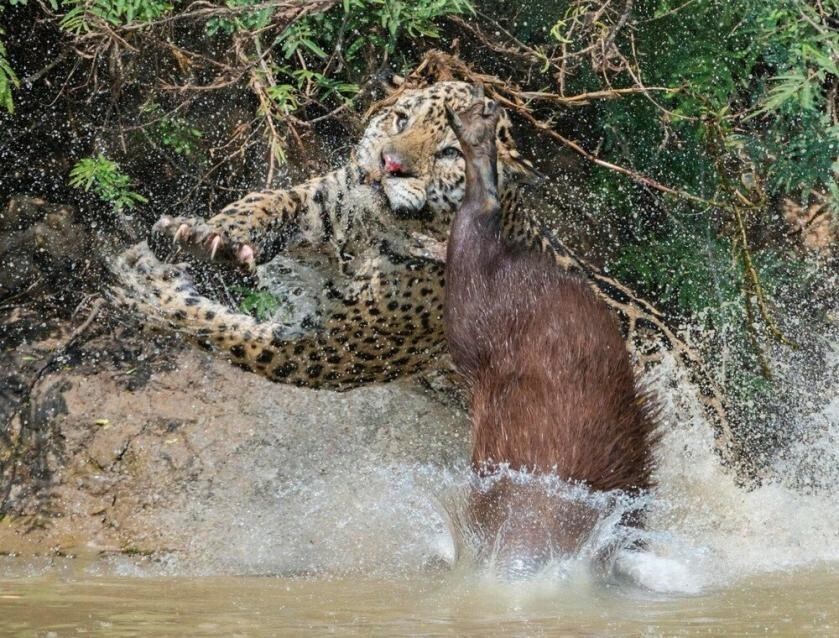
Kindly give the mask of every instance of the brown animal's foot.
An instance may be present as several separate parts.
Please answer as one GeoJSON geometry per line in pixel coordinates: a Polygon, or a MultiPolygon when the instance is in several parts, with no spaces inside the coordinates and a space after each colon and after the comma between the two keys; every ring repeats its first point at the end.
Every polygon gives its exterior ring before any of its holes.
{"type": "Polygon", "coordinates": [[[171,237],[176,245],[203,259],[226,261],[250,270],[255,267],[256,253],[251,243],[249,235],[240,228],[226,227],[223,221],[216,218],[209,220],[195,218],[162,216],[153,227],[153,232],[171,237]]]}

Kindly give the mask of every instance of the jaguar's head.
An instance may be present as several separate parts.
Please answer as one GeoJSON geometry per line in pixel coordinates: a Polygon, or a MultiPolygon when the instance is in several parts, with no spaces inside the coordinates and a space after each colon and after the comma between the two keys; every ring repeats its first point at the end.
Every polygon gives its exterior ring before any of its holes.
{"type": "MultiPolygon", "coordinates": [[[[403,91],[395,102],[383,107],[373,115],[355,152],[355,159],[370,181],[380,185],[393,212],[400,217],[435,218],[448,219],[456,210],[464,196],[465,166],[459,143],[447,120],[446,107],[456,112],[465,109],[475,101],[472,85],[462,82],[441,82],[424,89],[411,89],[403,91]]],[[[521,182],[531,181],[535,173],[529,163],[520,157],[512,137],[510,121],[506,113],[501,111],[496,129],[498,156],[498,190],[501,201],[508,201],[521,182]]]]}

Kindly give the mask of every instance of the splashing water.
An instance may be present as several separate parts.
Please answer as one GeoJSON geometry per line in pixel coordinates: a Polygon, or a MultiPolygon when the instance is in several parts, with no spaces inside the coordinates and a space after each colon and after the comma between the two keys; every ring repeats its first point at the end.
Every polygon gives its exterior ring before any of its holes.
{"type": "MultiPolygon", "coordinates": [[[[543,553],[517,552],[514,544],[486,547],[469,515],[469,497],[477,486],[465,461],[465,449],[436,451],[422,461],[381,464],[382,452],[371,448],[370,432],[316,430],[326,415],[312,414],[302,449],[287,439],[265,439],[220,467],[211,491],[198,493],[186,507],[173,507],[170,525],[205,530],[184,550],[161,562],[118,556],[85,565],[77,560],[53,560],[40,570],[28,558],[27,579],[13,579],[11,568],[0,582],[0,632],[73,631],[114,635],[360,635],[685,635],[690,633],[836,635],[835,597],[839,591],[839,475],[839,359],[835,351],[820,368],[826,393],[805,390],[799,416],[787,425],[802,436],[775,455],[773,479],[754,490],[743,489],[722,466],[713,448],[713,437],[693,393],[667,364],[650,380],[664,402],[663,438],[657,452],[657,487],[649,495],[597,494],[544,477],[511,475],[522,487],[581,506],[595,515],[592,530],[572,552],[556,546],[543,553]],[[647,523],[640,531],[622,523],[625,516],[642,509],[647,523]],[[223,577],[230,574],[276,574],[284,578],[223,577]],[[299,462],[272,470],[278,459],[299,462]],[[121,578],[140,575],[178,578],[121,578]],[[248,480],[232,482],[230,472],[248,480]]],[[[404,430],[383,435],[439,441],[442,433],[417,429],[409,422],[404,430]]],[[[332,396],[328,409],[342,411],[340,400],[332,396]]],[[[523,520],[542,528],[525,510],[523,520]]],[[[366,389],[375,398],[383,390],[366,389]]]]}
{"type": "Polygon", "coordinates": [[[751,491],[739,486],[713,450],[713,435],[685,382],[676,378],[675,365],[665,363],[650,380],[664,403],[663,437],[657,452],[656,489],[650,494],[632,498],[622,494],[596,494],[549,479],[519,476],[516,480],[589,509],[595,516],[591,532],[573,553],[548,546],[542,554],[524,554],[502,544],[480,557],[482,540],[468,514],[469,493],[476,485],[464,460],[445,467],[434,463],[380,465],[376,458],[345,449],[337,462],[334,450],[310,462],[319,469],[267,483],[255,496],[195,502],[191,508],[173,515],[172,525],[197,516],[211,531],[168,568],[175,573],[222,573],[340,575],[391,578],[436,568],[487,582],[514,580],[525,575],[535,582],[608,583],[628,584],[655,591],[693,593],[720,587],[766,572],[798,569],[839,560],[839,398],[839,357],[832,358],[823,371],[831,380],[827,397],[789,426],[810,434],[777,454],[772,473],[776,478],[751,491]],[[641,530],[628,527],[621,520],[643,508],[647,522],[641,530]]]}

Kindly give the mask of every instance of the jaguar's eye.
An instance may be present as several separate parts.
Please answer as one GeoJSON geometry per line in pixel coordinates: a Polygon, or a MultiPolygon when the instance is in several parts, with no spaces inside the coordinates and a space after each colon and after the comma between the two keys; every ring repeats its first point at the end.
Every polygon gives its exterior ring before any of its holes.
{"type": "Polygon", "coordinates": [[[409,119],[407,115],[403,113],[395,113],[394,126],[396,132],[402,132],[406,127],[409,119]]]}
{"type": "Polygon", "coordinates": [[[448,146],[441,150],[437,154],[439,158],[450,159],[456,159],[462,156],[462,152],[458,147],[454,146],[448,146]]]}

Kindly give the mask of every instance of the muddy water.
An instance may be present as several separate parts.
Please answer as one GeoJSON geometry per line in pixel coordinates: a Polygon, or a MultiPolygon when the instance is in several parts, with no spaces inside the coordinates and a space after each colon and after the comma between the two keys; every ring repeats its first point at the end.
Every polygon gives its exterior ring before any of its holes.
{"type": "Polygon", "coordinates": [[[0,634],[26,636],[110,635],[115,636],[189,635],[201,636],[399,635],[494,635],[529,636],[586,635],[602,636],[749,635],[838,635],[839,623],[839,570],[822,569],[752,577],[727,588],[713,589],[697,595],[655,594],[633,588],[597,585],[591,582],[506,584],[484,582],[452,574],[389,581],[358,579],[286,579],[245,577],[191,578],[86,578],[82,575],[0,581],[0,634]]]}
{"type": "MultiPolygon", "coordinates": [[[[470,485],[468,469],[430,464],[378,467],[374,461],[358,462],[329,480],[265,493],[262,513],[250,512],[201,554],[103,557],[81,547],[77,558],[0,558],[0,635],[39,636],[105,635],[109,636],[492,635],[528,636],[839,635],[839,397],[834,393],[801,417],[800,426],[812,435],[777,458],[777,478],[752,491],[741,489],[721,466],[712,450],[710,430],[684,406],[673,406],[684,418],[669,425],[659,451],[658,488],[641,502],[618,495],[591,495],[570,486],[544,485],[565,498],[579,498],[603,513],[592,534],[574,556],[556,556],[518,580],[500,560],[478,565],[462,513],[470,485]],[[620,513],[643,505],[649,514],[644,532],[629,531],[620,525],[620,513]]],[[[682,395],[678,391],[665,395],[676,404],[682,395]]]]}
{"type": "MultiPolygon", "coordinates": [[[[802,380],[806,398],[789,427],[802,434],[775,458],[770,476],[758,489],[743,490],[718,462],[710,430],[693,398],[680,382],[658,384],[668,417],[657,457],[656,491],[637,500],[618,494],[588,494],[574,486],[546,483],[541,487],[567,499],[581,499],[601,515],[592,533],[574,555],[554,555],[522,570],[522,557],[501,552],[479,565],[464,504],[471,487],[468,468],[457,460],[383,463],[380,457],[358,455],[322,474],[291,474],[265,480],[256,498],[223,498],[224,507],[201,494],[171,517],[170,525],[183,526],[193,518],[211,529],[184,552],[151,556],[97,556],[95,548],[78,547],[78,558],[0,558],[0,635],[42,636],[273,635],[502,635],[525,636],[588,635],[668,636],[679,635],[839,635],[839,348],[833,348],[821,367],[824,391],[814,392],[812,381],[802,380]],[[644,531],[627,529],[620,524],[622,514],[642,506],[648,514],[644,531]]],[[[308,463],[347,458],[346,450],[325,448],[306,457],[308,463]]]]}

